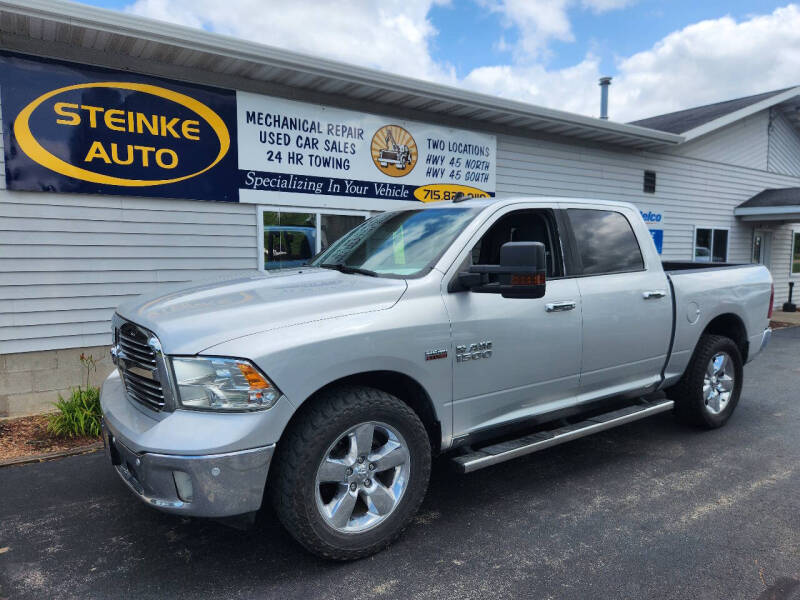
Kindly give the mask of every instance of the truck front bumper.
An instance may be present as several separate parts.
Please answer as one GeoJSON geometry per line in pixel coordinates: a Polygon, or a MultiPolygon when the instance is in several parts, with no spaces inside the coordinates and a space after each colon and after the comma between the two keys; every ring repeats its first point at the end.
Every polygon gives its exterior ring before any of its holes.
{"type": "Polygon", "coordinates": [[[275,450],[275,444],[292,413],[292,407],[283,396],[270,410],[247,413],[223,414],[185,410],[158,413],[139,406],[128,399],[119,375],[115,372],[104,383],[101,394],[101,404],[103,412],[103,436],[107,457],[125,484],[144,502],[163,511],[190,516],[219,518],[254,512],[261,507],[270,463],[275,450]]]}
{"type": "Polygon", "coordinates": [[[261,506],[268,471],[275,445],[228,453],[197,456],[172,455],[145,452],[139,453],[132,451],[119,436],[104,422],[103,429],[104,444],[107,456],[123,481],[142,501],[163,511],[201,517],[226,517],[257,511],[261,506]]]}

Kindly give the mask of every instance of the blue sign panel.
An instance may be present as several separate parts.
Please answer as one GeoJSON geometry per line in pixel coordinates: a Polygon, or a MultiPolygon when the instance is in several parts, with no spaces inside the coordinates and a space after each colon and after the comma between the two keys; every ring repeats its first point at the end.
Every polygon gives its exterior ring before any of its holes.
{"type": "Polygon", "coordinates": [[[650,229],[649,231],[656,247],[658,253],[662,255],[663,241],[663,230],[659,229],[650,229]]]}
{"type": "Polygon", "coordinates": [[[7,187],[14,190],[93,193],[182,198],[238,202],[236,143],[236,100],[234,92],[190,85],[133,74],[3,53],[0,57],[0,76],[7,187]]]}

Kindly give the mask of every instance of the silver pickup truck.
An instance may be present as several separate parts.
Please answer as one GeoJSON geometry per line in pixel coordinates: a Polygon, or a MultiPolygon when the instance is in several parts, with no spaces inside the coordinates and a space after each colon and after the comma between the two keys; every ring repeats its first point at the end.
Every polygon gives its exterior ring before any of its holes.
{"type": "Polygon", "coordinates": [[[718,428],[732,416],[742,390],[743,366],[761,351],[770,338],[771,276],[763,266],[698,263],[662,263],[638,210],[628,203],[559,198],[518,198],[457,201],[380,214],[363,223],[304,266],[188,287],[138,299],[120,307],[114,317],[112,355],[118,368],[103,385],[104,438],[111,463],[132,491],[151,506],[177,514],[216,518],[255,514],[268,496],[285,528],[306,548],[326,558],[353,559],[378,551],[398,537],[420,505],[427,488],[433,455],[446,453],[457,469],[468,472],[664,411],[698,427],[718,428]]]}

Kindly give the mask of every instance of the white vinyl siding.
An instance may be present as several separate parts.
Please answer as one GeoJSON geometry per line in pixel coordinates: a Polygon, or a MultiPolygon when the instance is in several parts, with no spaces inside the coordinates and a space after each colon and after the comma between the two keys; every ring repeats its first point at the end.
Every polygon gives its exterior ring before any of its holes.
{"type": "Polygon", "coordinates": [[[669,152],[681,156],[692,157],[698,159],[761,170],[767,170],[767,159],[769,116],[769,111],[765,110],[744,118],[732,124],[675,147],[669,152]]]}
{"type": "Polygon", "coordinates": [[[189,201],[17,192],[0,191],[0,353],[104,344],[108,342],[108,322],[115,307],[125,300],[169,284],[225,276],[257,268],[257,242],[255,234],[255,207],[250,205],[189,201]]]}
{"type": "Polygon", "coordinates": [[[770,131],[768,161],[768,170],[772,172],[800,176],[800,134],[785,116],[779,112],[774,112],[770,131]]]}

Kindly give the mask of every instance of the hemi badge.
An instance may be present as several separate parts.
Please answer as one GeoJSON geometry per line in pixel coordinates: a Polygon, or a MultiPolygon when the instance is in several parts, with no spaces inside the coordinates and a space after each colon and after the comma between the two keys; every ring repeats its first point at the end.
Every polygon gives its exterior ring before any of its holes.
{"type": "Polygon", "coordinates": [[[425,351],[425,360],[427,361],[439,359],[446,358],[448,354],[446,349],[441,349],[437,350],[425,351]]]}

